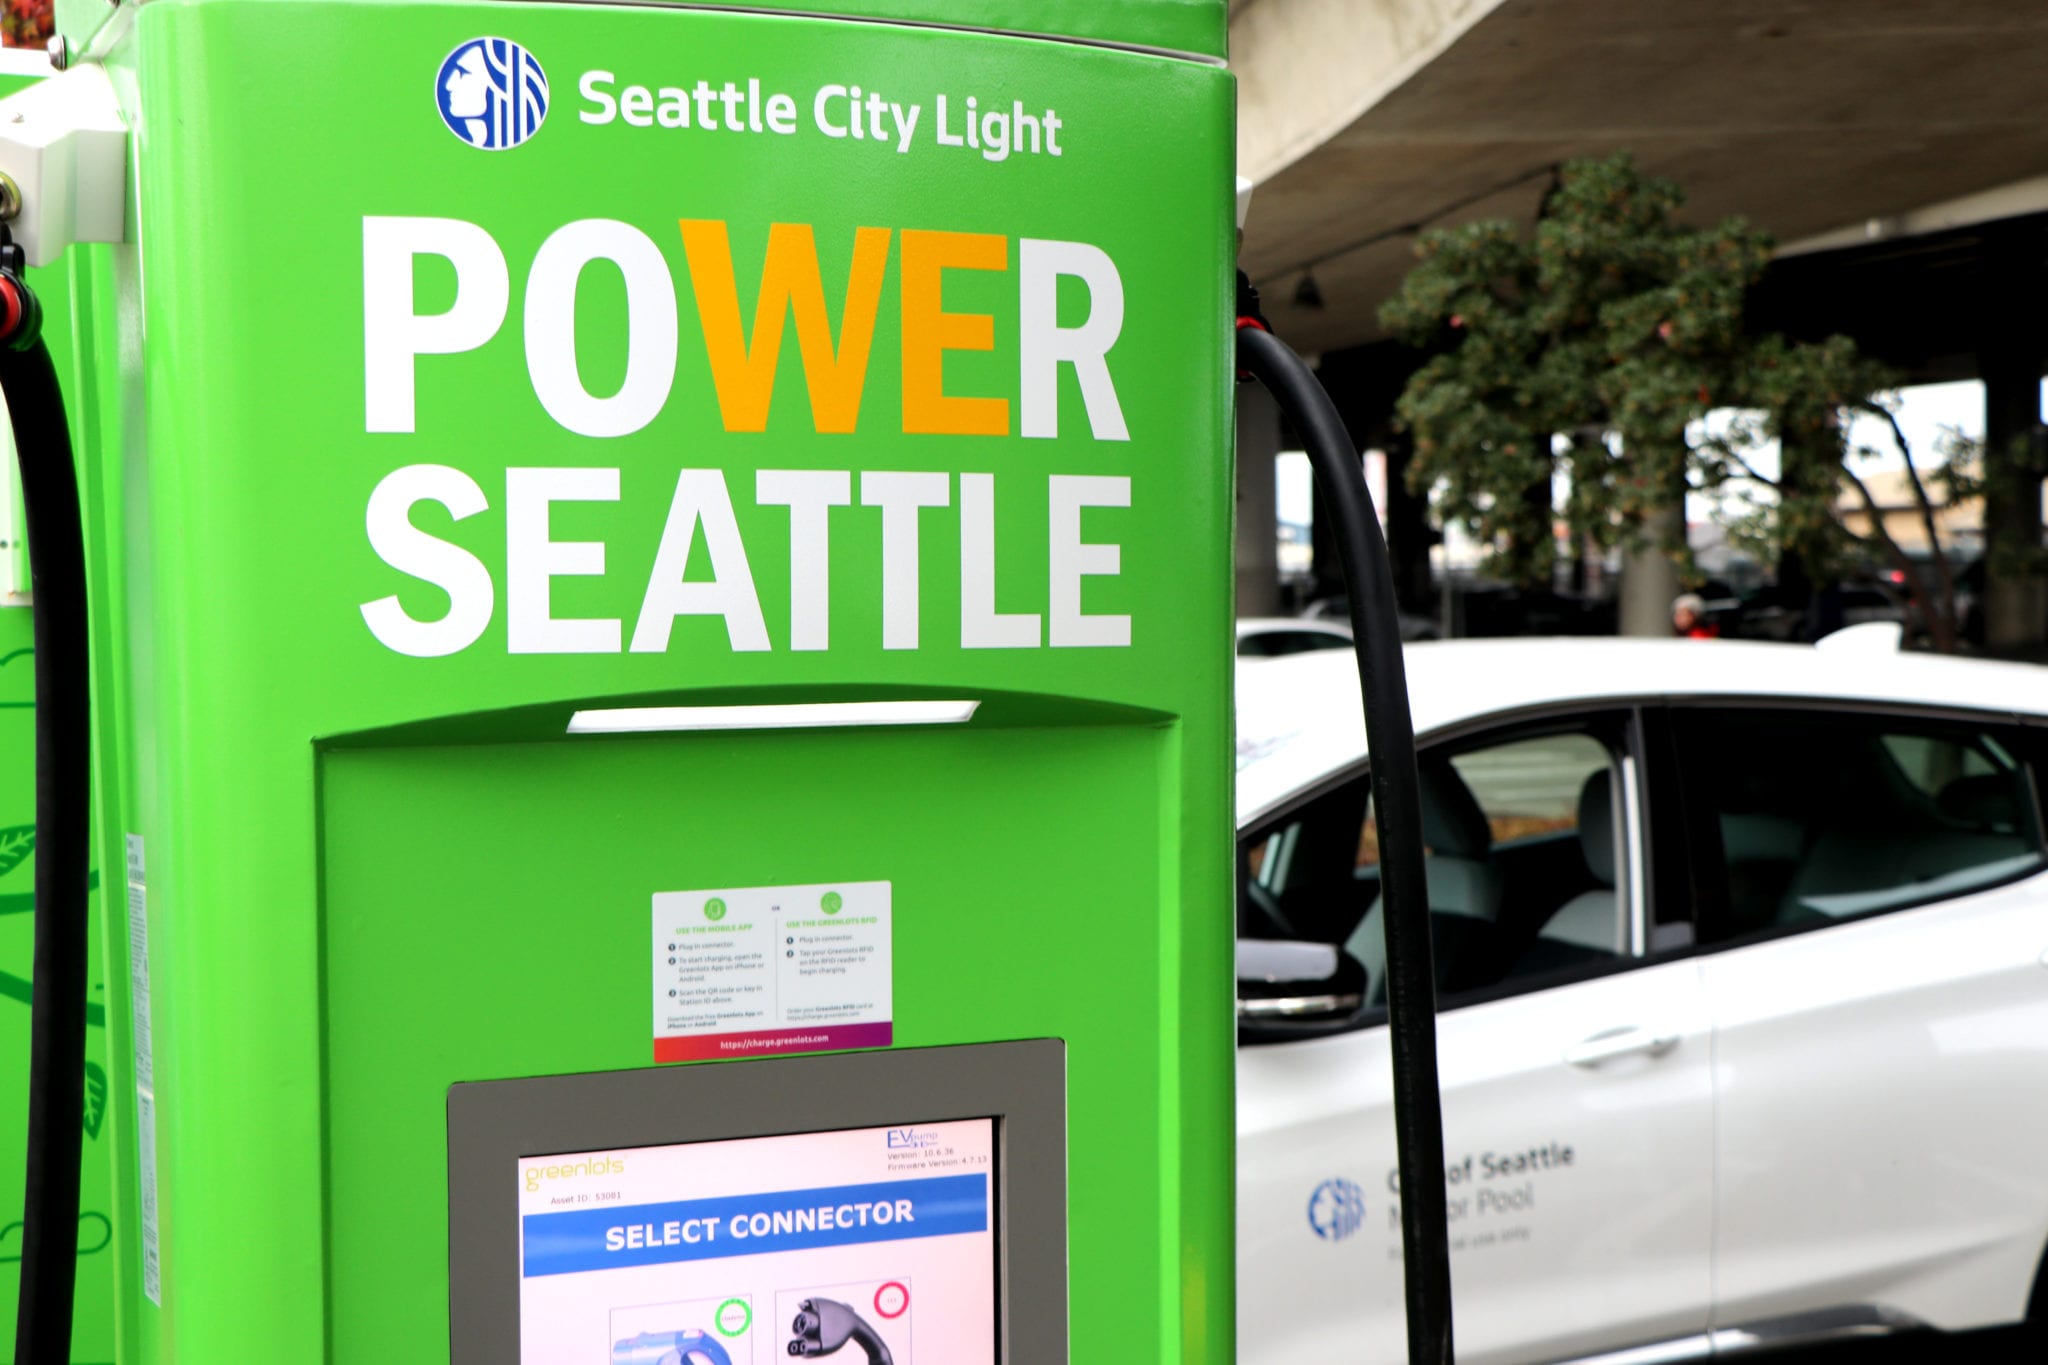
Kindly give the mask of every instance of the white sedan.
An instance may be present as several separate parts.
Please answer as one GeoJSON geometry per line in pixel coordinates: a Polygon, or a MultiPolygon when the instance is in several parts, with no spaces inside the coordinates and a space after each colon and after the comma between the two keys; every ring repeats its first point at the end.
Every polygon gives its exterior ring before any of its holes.
{"type": "MultiPolygon", "coordinates": [[[[2048,669],[1846,649],[1696,641],[1483,641],[1408,647],[1440,1009],[1439,1034],[1458,1358],[1473,1365],[1589,1359],[1639,1365],[1916,1327],[1955,1331],[2048,1316],[2048,881],[2039,793],[2048,777],[2048,669]]],[[[1239,1360],[1247,1363],[1403,1359],[1401,1247],[1376,867],[1354,659],[1338,651],[1239,662],[1240,936],[1241,1037],[1238,1068],[1239,1360]]]]}

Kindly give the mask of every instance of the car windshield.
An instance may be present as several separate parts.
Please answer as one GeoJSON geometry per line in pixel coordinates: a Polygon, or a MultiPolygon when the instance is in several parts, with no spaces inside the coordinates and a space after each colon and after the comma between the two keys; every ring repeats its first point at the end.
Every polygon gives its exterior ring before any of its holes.
{"type": "Polygon", "coordinates": [[[1352,643],[1350,639],[1334,632],[1305,629],[1283,629],[1245,633],[1237,641],[1237,655],[1245,657],[1277,657],[1327,649],[1349,649],[1352,643]]]}

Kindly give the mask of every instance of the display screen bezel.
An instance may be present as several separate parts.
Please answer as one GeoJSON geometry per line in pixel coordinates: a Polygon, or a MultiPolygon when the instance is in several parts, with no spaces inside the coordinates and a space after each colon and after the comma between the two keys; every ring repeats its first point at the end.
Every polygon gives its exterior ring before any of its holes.
{"type": "Polygon", "coordinates": [[[530,1158],[959,1121],[993,1121],[992,1205],[996,1361],[1066,1361],[1066,1147],[1064,1045],[1059,1039],[802,1057],[456,1084],[449,1089],[450,1365],[497,1365],[520,1359],[521,1246],[515,1163],[530,1158]]]}

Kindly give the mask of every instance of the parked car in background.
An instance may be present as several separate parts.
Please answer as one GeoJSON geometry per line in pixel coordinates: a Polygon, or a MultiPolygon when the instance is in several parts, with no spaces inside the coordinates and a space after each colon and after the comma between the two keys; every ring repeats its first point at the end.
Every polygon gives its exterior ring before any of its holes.
{"type": "MultiPolygon", "coordinates": [[[[1949,555],[1949,567],[1954,594],[1954,622],[1959,644],[1966,648],[1981,649],[1985,643],[1984,599],[1986,588],[1986,562],[1981,553],[1949,555]]],[[[1933,643],[1932,612],[1911,591],[1905,572],[1893,569],[1886,577],[1904,602],[1904,623],[1908,639],[1921,646],[1933,643]]],[[[1931,591],[1937,590],[1939,568],[1931,555],[1914,555],[1915,569],[1931,591]]]]}
{"type": "MultiPolygon", "coordinates": [[[[1335,625],[1344,630],[1347,636],[1350,632],[1348,602],[1342,597],[1327,597],[1309,603],[1302,613],[1302,618],[1335,625]]],[[[1431,616],[1396,610],[1398,629],[1402,640],[1409,643],[1440,638],[1440,623],[1431,616]]]]}
{"type": "Polygon", "coordinates": [[[1795,597],[1770,586],[1745,598],[1715,593],[1712,585],[1702,591],[1707,597],[1708,617],[1720,630],[1721,638],[1799,643],[1817,640],[1849,626],[1877,623],[1907,624],[1909,617],[1908,598],[1887,581],[1873,578],[1844,580],[1795,597]]]}
{"type": "MultiPolygon", "coordinates": [[[[1795,1341],[2023,1322],[2047,1314],[2048,868],[2039,794],[2048,778],[2048,675],[2033,667],[1855,649],[1737,642],[1520,640],[1420,644],[1407,650],[1440,1015],[1438,1027],[1460,1362],[1683,1361],[1795,1341]]],[[[1402,1275],[1377,863],[1354,661],[1332,651],[1240,665],[1237,799],[1240,831],[1239,1360],[1247,1365],[1402,1358],[1402,1275]]]]}
{"type": "Polygon", "coordinates": [[[1236,652],[1239,657],[1275,657],[1321,650],[1352,650],[1353,636],[1347,624],[1303,618],[1240,618],[1236,627],[1236,652]]]}

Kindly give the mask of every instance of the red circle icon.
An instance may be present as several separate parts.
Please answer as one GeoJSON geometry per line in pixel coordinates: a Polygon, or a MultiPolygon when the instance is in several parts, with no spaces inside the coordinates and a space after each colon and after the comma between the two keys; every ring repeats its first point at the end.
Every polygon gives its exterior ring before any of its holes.
{"type": "Polygon", "coordinates": [[[875,1311],[886,1320],[900,1317],[907,1310],[909,1303],[909,1292],[906,1285],[893,1281],[882,1284],[875,1293],[873,1303],[875,1311]]]}

